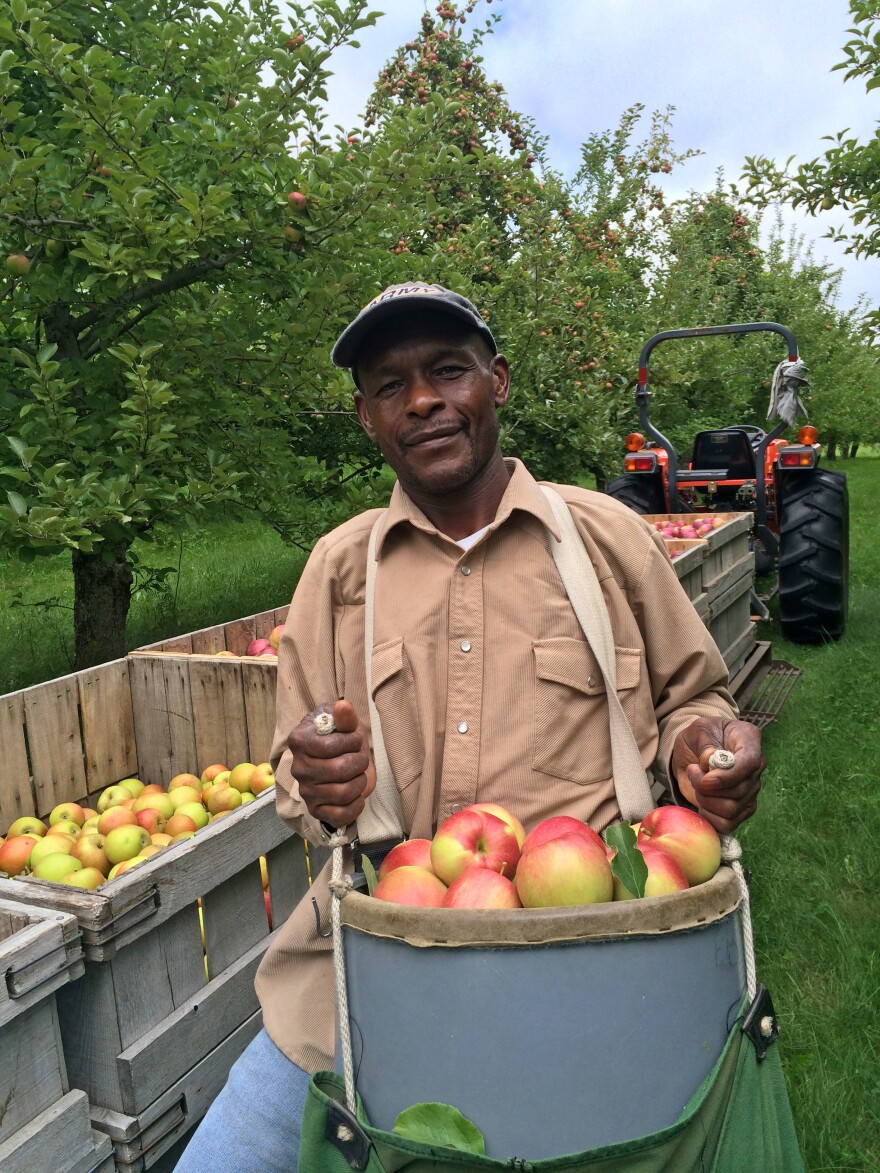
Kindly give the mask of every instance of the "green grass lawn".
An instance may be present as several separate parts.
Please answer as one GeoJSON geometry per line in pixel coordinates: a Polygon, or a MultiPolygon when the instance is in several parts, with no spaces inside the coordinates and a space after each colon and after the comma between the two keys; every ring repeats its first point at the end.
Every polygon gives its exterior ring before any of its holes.
{"type": "MultiPolygon", "coordinates": [[[[880,460],[867,457],[831,465],[847,472],[851,498],[851,597],[849,630],[838,644],[815,648],[787,644],[770,624],[759,635],[772,641],[774,655],[804,669],[779,719],[764,735],[768,764],[758,814],[741,832],[746,866],[751,869],[759,979],[770,988],[782,1026],[780,1045],[806,1165],[810,1171],[880,1169],[880,774],[880,555],[871,538],[880,499],[880,460]]],[[[304,559],[262,524],[217,520],[183,541],[143,548],[148,565],[181,567],[179,580],[163,593],[147,592],[135,597],[127,633],[130,647],[288,602],[304,559]]],[[[0,645],[3,649],[0,693],[66,673],[71,663],[69,560],[57,556],[27,566],[11,561],[0,562],[0,645]],[[9,604],[18,591],[29,605],[15,608],[9,604]],[[32,605],[50,597],[57,603],[49,608],[32,605]]]]}

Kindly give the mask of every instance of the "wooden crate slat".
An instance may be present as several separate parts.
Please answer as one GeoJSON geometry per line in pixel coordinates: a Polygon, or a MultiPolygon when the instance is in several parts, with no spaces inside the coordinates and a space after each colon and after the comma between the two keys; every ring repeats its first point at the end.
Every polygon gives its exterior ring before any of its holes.
{"type": "MultiPolygon", "coordinates": [[[[58,992],[57,997],[67,1070],[72,1084],[86,1091],[92,1103],[120,1105],[116,1059],[122,1047],[115,1009],[93,1018],[94,1007],[114,1008],[116,999],[126,997],[124,990],[116,990],[109,964],[86,961],[85,976],[58,992]]],[[[127,996],[139,997],[140,987],[136,986],[127,996]]]]}
{"type": "Polygon", "coordinates": [[[79,714],[79,696],[76,675],[63,677],[26,689],[22,693],[35,799],[34,813],[43,818],[57,805],[76,795],[84,795],[87,789],[79,714]]]}
{"type": "Polygon", "coordinates": [[[137,773],[138,763],[128,664],[127,660],[121,659],[77,674],[85,756],[86,790],[90,793],[103,788],[113,782],[137,773]]]}
{"type": "Polygon", "coordinates": [[[118,1173],[138,1173],[154,1164],[162,1154],[203,1116],[225,1083],[230,1068],[262,1026],[262,1014],[258,1010],[189,1072],[174,1084],[143,1113],[136,1117],[91,1105],[92,1126],[106,1133],[113,1139],[118,1173]]]}
{"type": "Polygon", "coordinates": [[[243,867],[228,879],[204,894],[202,901],[208,973],[212,979],[243,955],[252,946],[264,939],[269,933],[259,863],[255,861],[243,867]]]}
{"type": "MultiPolygon", "coordinates": [[[[710,618],[714,619],[730,609],[737,600],[750,594],[754,579],[752,574],[741,574],[731,581],[727,581],[724,591],[713,599],[709,595],[709,606],[710,618]]],[[[740,609],[740,614],[750,614],[750,604],[747,600],[740,609]]],[[[740,630],[744,630],[747,623],[743,622],[740,625],[740,630]]],[[[721,582],[726,581],[726,575],[721,575],[721,582]]],[[[749,554],[749,559],[753,564],[753,555],[749,554]]]]}
{"type": "Polygon", "coordinates": [[[0,745],[2,749],[2,780],[0,784],[0,833],[4,832],[19,817],[33,815],[36,808],[36,801],[31,782],[31,773],[27,750],[23,693],[16,692],[0,697],[0,745]]]}
{"type": "Polygon", "coordinates": [[[304,841],[296,834],[266,854],[273,927],[277,927],[284,922],[305,894],[309,885],[308,866],[304,841]]]}
{"type": "MultiPolygon", "coordinates": [[[[227,650],[225,629],[223,625],[218,625],[192,633],[190,651],[195,654],[214,654],[220,651],[227,650]]],[[[164,647],[163,650],[172,650],[164,647]]]]}
{"type": "Polygon", "coordinates": [[[78,1170],[90,1173],[100,1161],[108,1156],[110,1147],[105,1138],[100,1137],[96,1145],[91,1127],[89,1101],[83,1090],[72,1090],[44,1110],[0,1145],[0,1168],[5,1173],[48,1173],[52,1170],[63,1170],[68,1173],[78,1170]]]}
{"type": "Polygon", "coordinates": [[[285,624],[289,610],[289,603],[283,607],[275,609],[273,613],[273,627],[285,624]]]}
{"type": "MultiPolygon", "coordinates": [[[[121,950],[108,962],[112,975],[115,994],[115,1010],[118,1023],[121,1048],[124,1049],[173,1012],[174,1006],[170,980],[162,943],[156,931],[143,936],[128,948],[121,950]]],[[[114,1004],[101,1008],[106,1012],[113,1012],[114,1004]]]]}
{"type": "Polygon", "coordinates": [[[179,1007],[194,995],[204,988],[206,981],[198,908],[193,902],[182,909],[154,931],[161,943],[169,978],[172,1001],[175,1008],[179,1007]]]}
{"type": "Polygon", "coordinates": [[[258,630],[262,616],[253,615],[224,624],[224,631],[226,643],[226,648],[238,656],[245,654],[248,644],[255,638],[268,636],[268,629],[264,634],[258,630]]]}
{"type": "Polygon", "coordinates": [[[247,726],[241,666],[236,660],[215,660],[204,659],[185,665],[189,676],[194,718],[195,750],[195,762],[199,768],[190,767],[195,773],[214,763],[224,763],[231,768],[237,764],[248,760],[247,726]]]}
{"type": "Polygon", "coordinates": [[[254,988],[256,970],[272,938],[265,938],[214,979],[199,993],[119,1056],[120,1079],[123,1089],[124,1112],[134,1116],[144,1111],[173,1083],[180,1079],[239,1026],[244,1015],[249,1016],[260,1008],[254,988]]]}
{"type": "Polygon", "coordinates": [[[164,786],[179,772],[194,772],[197,759],[192,697],[186,664],[174,658],[156,658],[140,655],[129,657],[129,670],[138,752],[138,777],[146,783],[155,783],[164,786]]]}
{"type": "Polygon", "coordinates": [[[37,1115],[60,1099],[69,1089],[62,1051],[55,1000],[51,996],[13,1019],[0,1030],[0,1110],[0,1142],[5,1141],[37,1115]]]}
{"type": "Polygon", "coordinates": [[[731,586],[743,580],[748,580],[750,585],[754,579],[754,571],[755,557],[753,552],[747,550],[744,554],[724,568],[720,573],[710,580],[704,579],[704,586],[709,598],[710,605],[717,599],[728,591],[731,586]]]}
{"type": "Polygon", "coordinates": [[[248,750],[247,760],[257,764],[268,760],[273,740],[275,724],[275,702],[277,675],[277,668],[275,662],[265,661],[261,662],[248,660],[241,663],[242,683],[245,709],[248,750]]]}
{"type": "Polygon", "coordinates": [[[0,899],[0,921],[6,934],[0,942],[0,1022],[1,1027],[83,973],[83,962],[79,928],[74,918],[63,913],[31,909],[28,916],[28,907],[0,899]]]}

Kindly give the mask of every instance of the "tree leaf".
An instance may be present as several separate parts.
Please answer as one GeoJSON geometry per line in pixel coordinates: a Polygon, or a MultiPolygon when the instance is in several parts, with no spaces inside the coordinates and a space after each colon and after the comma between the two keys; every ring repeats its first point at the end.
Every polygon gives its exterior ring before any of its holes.
{"type": "Polygon", "coordinates": [[[411,1140],[425,1144],[450,1148],[478,1155],[485,1155],[485,1141],[479,1130],[455,1108],[443,1103],[428,1102],[414,1105],[400,1113],[395,1122],[393,1131],[411,1140]]]}
{"type": "Polygon", "coordinates": [[[362,857],[362,867],[367,884],[368,893],[371,897],[378,882],[376,871],[370,859],[364,854],[362,857]]]}
{"type": "Polygon", "coordinates": [[[604,834],[606,843],[617,849],[610,865],[612,874],[617,877],[627,890],[637,898],[644,897],[648,871],[644,858],[636,846],[637,836],[630,823],[625,821],[608,827],[604,834]]]}

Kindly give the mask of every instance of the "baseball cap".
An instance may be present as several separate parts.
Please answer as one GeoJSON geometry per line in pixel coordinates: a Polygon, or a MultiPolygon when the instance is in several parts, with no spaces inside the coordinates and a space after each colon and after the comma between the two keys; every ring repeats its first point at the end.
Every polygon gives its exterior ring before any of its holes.
{"type": "Polygon", "coordinates": [[[460,320],[482,336],[495,354],[498,349],[491,332],[477,309],[467,298],[440,285],[421,282],[411,282],[389,286],[374,298],[363,308],[339,337],[331,353],[331,358],[336,367],[353,368],[357,353],[367,335],[380,325],[410,310],[428,308],[460,320]]]}

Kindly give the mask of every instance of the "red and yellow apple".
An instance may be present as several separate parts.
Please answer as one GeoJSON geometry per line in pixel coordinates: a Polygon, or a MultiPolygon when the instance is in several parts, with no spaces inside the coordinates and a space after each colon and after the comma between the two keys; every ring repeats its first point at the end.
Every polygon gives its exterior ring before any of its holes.
{"type": "Polygon", "coordinates": [[[14,821],[7,830],[6,835],[7,840],[26,834],[31,834],[38,837],[43,837],[47,832],[47,825],[37,818],[32,816],[23,816],[14,821]]]}
{"type": "Polygon", "coordinates": [[[466,909],[512,909],[523,907],[515,884],[500,873],[485,867],[473,866],[468,868],[455,879],[449,887],[442,901],[442,907],[466,909]]]}
{"type": "Polygon", "coordinates": [[[275,777],[270,763],[264,762],[257,765],[251,778],[251,790],[255,797],[275,784],[275,777]]]}
{"type": "Polygon", "coordinates": [[[520,850],[522,849],[526,836],[525,830],[521,822],[505,808],[495,803],[489,802],[480,802],[471,805],[470,809],[492,814],[508,824],[514,832],[520,850]]]}
{"type": "Polygon", "coordinates": [[[97,803],[97,810],[100,815],[112,807],[118,806],[131,801],[133,796],[127,788],[118,785],[114,785],[107,788],[99,797],[97,803]]]}
{"type": "Polygon", "coordinates": [[[490,868],[511,878],[515,876],[520,853],[516,835],[512,827],[495,815],[467,807],[444,820],[433,837],[431,849],[431,863],[434,872],[447,886],[467,868],[474,865],[490,868]]]}
{"type": "Polygon", "coordinates": [[[399,843],[388,852],[379,867],[377,874],[380,880],[397,867],[410,865],[422,867],[432,872],[431,859],[431,840],[422,838],[415,838],[399,843]]]}
{"type": "Polygon", "coordinates": [[[404,905],[428,907],[440,907],[446,891],[446,885],[434,874],[426,869],[412,865],[406,865],[395,869],[378,882],[373,892],[374,898],[404,905]]]}
{"type": "Polygon", "coordinates": [[[79,889],[88,890],[94,890],[104,883],[107,877],[105,873],[94,867],[84,867],[80,870],[74,870],[62,876],[60,882],[79,889]]]}
{"type": "Polygon", "coordinates": [[[100,834],[84,834],[76,842],[71,853],[73,857],[79,859],[85,869],[97,868],[105,877],[109,871],[111,864],[104,850],[104,837],[100,834]]]}
{"type": "Polygon", "coordinates": [[[137,826],[136,813],[126,807],[114,806],[105,810],[99,817],[97,825],[98,833],[105,836],[118,827],[127,826],[137,826]]]}
{"type": "Polygon", "coordinates": [[[597,832],[580,820],[568,815],[551,816],[537,824],[527,836],[522,850],[524,854],[536,846],[559,837],[564,834],[577,834],[594,843],[604,849],[604,844],[597,832]]]}
{"type": "Polygon", "coordinates": [[[668,805],[655,808],[641,820],[637,843],[642,846],[647,842],[670,855],[678,864],[692,886],[702,883],[714,876],[720,866],[721,854],[720,838],[714,827],[695,811],[683,806],[668,805]]]}
{"type": "Polygon", "coordinates": [[[522,855],[515,879],[518,893],[524,907],[554,907],[583,905],[611,901],[613,893],[612,875],[602,840],[597,843],[579,833],[568,833],[538,844],[522,855]]]}
{"type": "Polygon", "coordinates": [[[140,853],[142,849],[150,843],[150,835],[144,828],[136,824],[132,825],[116,827],[105,836],[104,849],[110,863],[114,865],[132,858],[140,853]]]}
{"type": "Polygon", "coordinates": [[[9,838],[0,848],[0,871],[12,876],[16,876],[22,874],[28,866],[31,853],[35,845],[43,840],[40,836],[25,834],[9,838]]]}
{"type": "MultiPolygon", "coordinates": [[[[643,897],[654,897],[687,889],[689,885],[684,872],[670,855],[645,843],[638,846],[647,866],[648,872],[643,897]]],[[[613,898],[616,901],[633,899],[634,895],[615,874],[613,878],[614,891],[613,898]]],[[[617,848],[610,848],[609,860],[613,858],[617,848]]]]}

